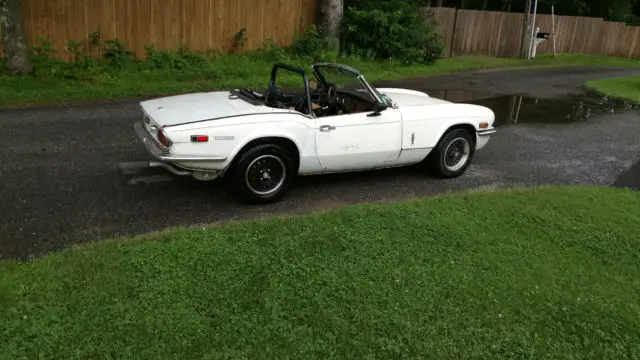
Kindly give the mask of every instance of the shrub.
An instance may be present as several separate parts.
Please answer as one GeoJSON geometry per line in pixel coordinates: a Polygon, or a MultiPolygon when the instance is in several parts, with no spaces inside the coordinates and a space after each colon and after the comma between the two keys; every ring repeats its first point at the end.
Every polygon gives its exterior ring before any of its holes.
{"type": "Polygon", "coordinates": [[[295,34],[293,42],[289,47],[289,51],[294,55],[311,57],[314,58],[318,57],[321,53],[327,49],[328,43],[327,39],[323,35],[319,28],[314,24],[300,34],[295,34]]]}
{"type": "Polygon", "coordinates": [[[348,54],[352,54],[371,59],[394,59],[406,63],[424,63],[431,64],[442,54],[443,48],[439,34],[435,30],[435,22],[429,12],[417,6],[404,1],[380,1],[358,7],[350,6],[347,10],[345,16],[342,37],[342,50],[348,54]]]}

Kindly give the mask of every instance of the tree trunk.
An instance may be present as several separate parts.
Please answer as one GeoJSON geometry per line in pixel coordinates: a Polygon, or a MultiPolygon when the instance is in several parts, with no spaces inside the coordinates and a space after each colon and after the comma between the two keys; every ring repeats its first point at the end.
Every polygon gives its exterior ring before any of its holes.
{"type": "Polygon", "coordinates": [[[531,0],[526,0],[524,12],[525,14],[523,27],[523,31],[521,39],[520,50],[520,56],[523,58],[527,58],[528,56],[530,34],[530,18],[531,4],[531,0]]]}
{"type": "Polygon", "coordinates": [[[337,50],[339,47],[339,36],[344,14],[344,0],[321,0],[320,6],[321,16],[321,26],[323,31],[329,42],[330,46],[333,50],[337,50]]]}
{"type": "Polygon", "coordinates": [[[26,43],[25,34],[22,16],[21,0],[0,0],[0,24],[2,27],[2,36],[4,56],[4,68],[7,73],[11,75],[26,75],[32,72],[29,50],[26,43]]]}

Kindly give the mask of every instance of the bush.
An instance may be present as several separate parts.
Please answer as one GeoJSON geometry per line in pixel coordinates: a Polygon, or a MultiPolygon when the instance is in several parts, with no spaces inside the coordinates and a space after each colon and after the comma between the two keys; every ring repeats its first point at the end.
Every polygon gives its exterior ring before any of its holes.
{"type": "Polygon", "coordinates": [[[345,15],[342,38],[342,50],[348,54],[352,54],[371,59],[394,59],[406,63],[422,63],[431,64],[442,54],[443,48],[440,37],[435,30],[435,22],[429,12],[417,6],[404,1],[375,1],[369,5],[362,4],[358,7],[350,6],[347,10],[345,15]]]}
{"type": "Polygon", "coordinates": [[[314,24],[300,34],[295,34],[293,42],[289,47],[290,52],[294,55],[312,57],[314,58],[318,56],[328,48],[328,41],[323,35],[318,27],[314,24]]]}

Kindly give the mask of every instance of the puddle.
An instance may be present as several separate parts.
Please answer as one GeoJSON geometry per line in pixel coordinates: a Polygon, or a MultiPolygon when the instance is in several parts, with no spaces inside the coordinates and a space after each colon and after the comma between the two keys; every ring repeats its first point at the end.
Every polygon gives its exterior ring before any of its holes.
{"type": "Polygon", "coordinates": [[[639,110],[640,107],[627,102],[600,97],[581,96],[562,99],[541,99],[519,96],[501,96],[470,100],[464,100],[464,102],[481,105],[491,108],[496,113],[496,126],[523,123],[575,123],[587,121],[593,114],[610,114],[623,111],[634,110],[639,110]]]}
{"type": "Polygon", "coordinates": [[[435,90],[423,90],[433,97],[453,102],[477,104],[491,108],[496,114],[496,126],[523,123],[574,123],[587,121],[594,114],[608,114],[632,110],[640,110],[640,106],[624,101],[617,100],[589,93],[582,95],[569,96],[561,99],[541,99],[518,95],[496,96],[494,93],[463,90],[450,90],[439,89],[435,90]]]}
{"type": "Polygon", "coordinates": [[[436,98],[453,102],[461,102],[472,103],[472,102],[494,97],[495,93],[475,91],[459,90],[448,90],[442,89],[434,90],[416,89],[416,90],[426,92],[430,96],[436,98]]]}

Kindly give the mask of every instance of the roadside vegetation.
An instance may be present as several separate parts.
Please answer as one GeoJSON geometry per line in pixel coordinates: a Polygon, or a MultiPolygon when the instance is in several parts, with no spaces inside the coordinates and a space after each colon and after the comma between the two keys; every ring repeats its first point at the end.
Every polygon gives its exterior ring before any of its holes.
{"type": "MultiPolygon", "coordinates": [[[[90,67],[81,70],[70,64],[59,61],[43,69],[44,75],[21,77],[0,76],[0,106],[17,106],[141,96],[150,96],[225,89],[240,87],[252,87],[263,90],[268,84],[271,68],[275,62],[285,62],[309,70],[312,63],[318,61],[334,61],[350,65],[362,71],[369,81],[399,79],[418,76],[428,76],[476,69],[542,66],[601,65],[639,66],[640,61],[600,56],[573,54],[561,55],[554,58],[545,54],[534,60],[474,56],[439,59],[432,65],[415,64],[407,65],[392,61],[371,61],[356,56],[340,57],[335,53],[327,52],[313,58],[286,54],[283,49],[275,48],[247,54],[207,54],[191,52],[186,49],[182,52],[163,52],[158,56],[166,60],[139,60],[123,66],[111,66],[104,62],[95,60],[90,67]]],[[[299,79],[294,77],[280,79],[282,85],[300,85],[299,79]]]]}
{"type": "Polygon", "coordinates": [[[638,104],[640,104],[640,77],[627,77],[625,78],[616,78],[590,81],[585,84],[587,88],[594,90],[599,93],[614,98],[624,100],[628,100],[638,104]]]}
{"type": "Polygon", "coordinates": [[[24,263],[0,262],[0,353],[4,359],[47,358],[55,359],[123,358],[280,358],[303,359],[330,358],[545,359],[628,359],[640,357],[640,251],[640,194],[626,189],[583,187],[551,187],[465,193],[403,203],[354,206],[321,214],[226,224],[208,228],[175,229],[170,231],[79,246],[24,263]]]}
{"type": "MultiPolygon", "coordinates": [[[[526,66],[591,65],[639,65],[640,61],[587,55],[540,56],[534,60],[512,58],[468,57],[440,58],[443,53],[442,39],[435,31],[435,24],[430,14],[417,10],[417,4],[403,0],[380,0],[373,2],[353,0],[345,12],[339,48],[333,48],[320,29],[314,25],[295,37],[289,46],[278,46],[267,40],[262,49],[247,51],[243,49],[245,41],[244,30],[240,30],[235,38],[235,48],[229,53],[214,51],[197,52],[185,47],[172,51],[158,50],[152,43],[147,47],[144,56],[136,57],[126,44],[117,39],[103,39],[99,31],[92,32],[86,38],[67,42],[66,48],[71,61],[61,61],[62,56],[53,52],[51,41],[42,38],[32,50],[30,75],[16,76],[0,76],[0,106],[26,105],[125,97],[158,95],[226,89],[242,86],[264,89],[267,85],[271,68],[275,62],[284,62],[308,69],[313,62],[330,61],[345,63],[363,71],[369,80],[386,80],[448,73],[473,69],[526,66]]],[[[289,77],[280,80],[283,85],[299,85],[299,78],[289,77]]]]}

